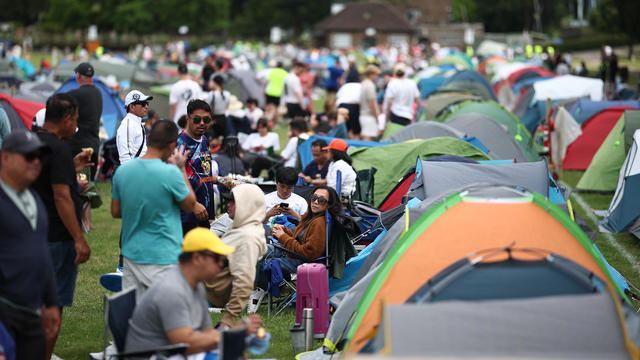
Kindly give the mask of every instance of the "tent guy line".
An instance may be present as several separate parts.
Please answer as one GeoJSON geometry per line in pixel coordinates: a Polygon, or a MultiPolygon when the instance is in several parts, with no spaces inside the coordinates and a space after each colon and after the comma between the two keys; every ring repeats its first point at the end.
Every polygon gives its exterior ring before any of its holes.
{"type": "MultiPolygon", "coordinates": [[[[613,236],[609,233],[602,233],[607,243],[614,247],[631,265],[636,272],[636,273],[640,274],[640,266],[633,255],[628,252],[623,246],[619,244],[613,236]]],[[[599,222],[599,220],[593,212],[590,207],[582,197],[577,193],[573,192],[573,188],[572,188],[566,183],[562,181],[558,183],[570,190],[571,195],[576,201],[576,202],[584,211],[587,216],[596,227],[599,222]]]]}

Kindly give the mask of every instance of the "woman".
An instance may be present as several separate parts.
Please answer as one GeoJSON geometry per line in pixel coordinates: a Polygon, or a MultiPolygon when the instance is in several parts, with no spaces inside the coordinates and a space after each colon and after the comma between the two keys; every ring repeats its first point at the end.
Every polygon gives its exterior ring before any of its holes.
{"type": "MultiPolygon", "coordinates": [[[[308,201],[308,208],[311,210],[304,214],[299,224],[293,232],[280,224],[275,224],[272,231],[273,236],[277,239],[280,246],[307,259],[313,260],[325,254],[326,227],[325,214],[326,209],[335,218],[341,216],[342,207],[335,190],[325,185],[315,187],[308,201]]],[[[298,258],[286,252],[276,248],[272,245],[268,245],[266,255],[257,263],[256,284],[256,289],[251,295],[248,307],[248,313],[253,313],[257,311],[258,305],[264,296],[269,283],[268,275],[264,270],[264,265],[276,257],[279,261],[282,271],[288,273],[295,273],[298,266],[303,262],[298,258]]]]}
{"type": "Polygon", "coordinates": [[[228,91],[224,90],[224,79],[221,75],[217,74],[211,78],[209,85],[210,90],[208,98],[212,111],[212,116],[214,120],[212,127],[216,137],[220,136],[227,137],[226,111],[230,103],[231,95],[228,91]]]}
{"type": "Polygon", "coordinates": [[[251,176],[256,177],[260,176],[261,171],[270,168],[277,163],[278,159],[274,155],[275,152],[280,150],[280,143],[278,135],[274,132],[269,131],[268,122],[265,118],[258,120],[257,127],[258,132],[250,134],[242,143],[242,147],[245,152],[243,159],[247,168],[251,168],[251,176]]]}
{"type": "Polygon", "coordinates": [[[329,150],[329,159],[330,163],[327,171],[327,175],[323,182],[328,186],[336,190],[337,190],[337,172],[341,171],[341,195],[346,196],[350,196],[355,192],[357,175],[351,165],[352,161],[347,152],[348,145],[343,139],[334,139],[327,147],[323,147],[322,150],[329,150]]]}

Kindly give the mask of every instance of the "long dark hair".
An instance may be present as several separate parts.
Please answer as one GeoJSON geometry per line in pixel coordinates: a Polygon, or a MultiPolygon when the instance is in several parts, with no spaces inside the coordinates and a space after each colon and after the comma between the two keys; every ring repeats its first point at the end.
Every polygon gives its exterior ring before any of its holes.
{"type": "MultiPolygon", "coordinates": [[[[327,209],[331,215],[335,218],[342,215],[342,205],[335,190],[329,186],[323,185],[319,185],[314,188],[311,194],[315,194],[316,191],[320,189],[326,190],[329,194],[328,205],[327,209]]],[[[303,215],[299,226],[305,226],[313,220],[316,216],[325,215],[323,214],[313,214],[311,208],[311,203],[310,198],[307,198],[308,211],[303,215]]]]}
{"type": "Polygon", "coordinates": [[[350,165],[352,165],[352,160],[349,155],[345,152],[333,149],[329,149],[332,155],[333,162],[338,162],[336,161],[342,160],[349,164],[350,165]]]}

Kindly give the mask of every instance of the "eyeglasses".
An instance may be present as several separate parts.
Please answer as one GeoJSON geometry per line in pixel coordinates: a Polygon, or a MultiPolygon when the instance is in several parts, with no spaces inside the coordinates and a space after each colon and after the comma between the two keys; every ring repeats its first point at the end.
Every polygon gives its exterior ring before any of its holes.
{"type": "Polygon", "coordinates": [[[150,105],[148,101],[136,101],[138,102],[134,102],[133,105],[139,105],[143,107],[150,105]]]}
{"type": "Polygon", "coordinates": [[[36,158],[40,160],[42,162],[45,156],[42,152],[38,151],[33,151],[35,152],[25,153],[27,154],[22,154],[25,159],[27,162],[31,162],[35,160],[36,158]]]}
{"type": "Polygon", "coordinates": [[[310,198],[310,202],[312,202],[316,201],[318,204],[323,205],[328,203],[328,201],[326,198],[312,194],[310,198]]]}
{"type": "Polygon", "coordinates": [[[193,123],[197,125],[199,124],[202,119],[203,124],[208,124],[212,119],[211,117],[207,117],[193,116],[192,119],[193,123]]]}

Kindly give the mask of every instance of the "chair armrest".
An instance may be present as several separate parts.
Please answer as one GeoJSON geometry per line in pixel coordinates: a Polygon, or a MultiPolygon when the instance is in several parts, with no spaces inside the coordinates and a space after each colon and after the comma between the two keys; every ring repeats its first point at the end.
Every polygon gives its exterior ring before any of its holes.
{"type": "Polygon", "coordinates": [[[188,344],[184,343],[175,344],[158,347],[153,349],[137,351],[125,352],[119,353],[115,356],[120,359],[133,358],[139,357],[146,358],[150,357],[152,355],[160,353],[168,355],[185,354],[189,346],[188,344]]]}
{"type": "Polygon", "coordinates": [[[283,247],[280,243],[272,243],[273,247],[293,256],[304,262],[314,262],[314,260],[310,259],[307,258],[301,255],[283,247]]]}

